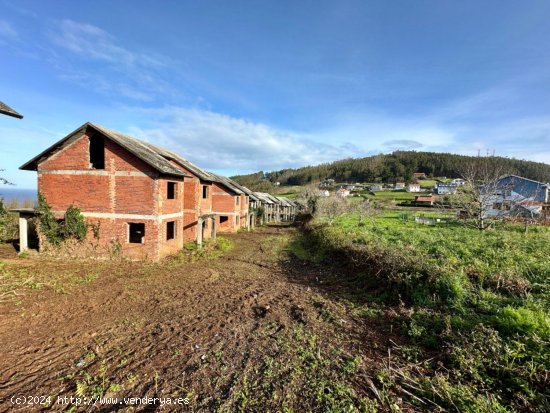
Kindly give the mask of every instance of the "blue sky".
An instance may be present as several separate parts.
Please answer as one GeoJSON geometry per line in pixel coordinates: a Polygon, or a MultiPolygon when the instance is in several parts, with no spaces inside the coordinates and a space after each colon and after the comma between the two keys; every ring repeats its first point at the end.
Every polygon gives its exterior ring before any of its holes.
{"type": "Polygon", "coordinates": [[[284,1],[46,1],[0,0],[0,99],[26,116],[23,120],[0,116],[0,165],[4,175],[21,188],[35,187],[35,173],[16,170],[20,165],[85,122],[98,123],[175,150],[205,168],[228,174],[293,167],[401,149],[408,149],[476,154],[480,151],[550,163],[550,2],[546,1],[284,1]]]}

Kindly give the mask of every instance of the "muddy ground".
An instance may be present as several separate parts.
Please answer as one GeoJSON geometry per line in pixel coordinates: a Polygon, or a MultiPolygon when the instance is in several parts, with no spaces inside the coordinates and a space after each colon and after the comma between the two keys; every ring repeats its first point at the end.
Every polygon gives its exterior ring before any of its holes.
{"type": "Polygon", "coordinates": [[[234,247],[218,256],[197,257],[191,262],[180,259],[166,260],[159,264],[130,262],[62,261],[44,258],[19,258],[5,245],[0,252],[0,272],[4,290],[0,304],[0,411],[190,411],[197,412],[272,411],[373,411],[377,403],[370,379],[386,356],[392,328],[359,315],[337,285],[324,285],[323,269],[302,263],[286,250],[296,231],[291,228],[265,228],[252,233],[243,233],[227,236],[234,247]],[[188,399],[188,405],[168,406],[155,403],[132,405],[119,401],[124,397],[188,399]],[[117,404],[96,402],[96,406],[62,404],[57,396],[80,397],[82,401],[117,397],[117,404]],[[12,404],[12,396],[51,396],[41,405],[12,404]]]}

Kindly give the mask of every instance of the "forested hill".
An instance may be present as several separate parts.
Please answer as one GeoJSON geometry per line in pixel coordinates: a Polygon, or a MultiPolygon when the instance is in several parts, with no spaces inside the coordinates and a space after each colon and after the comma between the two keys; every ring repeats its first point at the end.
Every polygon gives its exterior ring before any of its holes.
{"type": "MultiPolygon", "coordinates": [[[[279,182],[283,185],[302,185],[330,178],[334,179],[338,182],[393,182],[397,180],[410,180],[414,172],[423,172],[430,176],[437,177],[444,176],[453,178],[458,177],[462,165],[475,159],[475,157],[443,153],[404,151],[397,151],[390,154],[382,154],[363,158],[347,159],[319,165],[303,167],[295,169],[286,169],[266,173],[262,172],[232,177],[239,183],[257,190],[265,189],[269,183],[265,181],[264,175],[270,182],[279,182]]],[[[545,182],[550,182],[550,165],[542,163],[494,156],[485,159],[502,168],[506,172],[545,182]]]]}

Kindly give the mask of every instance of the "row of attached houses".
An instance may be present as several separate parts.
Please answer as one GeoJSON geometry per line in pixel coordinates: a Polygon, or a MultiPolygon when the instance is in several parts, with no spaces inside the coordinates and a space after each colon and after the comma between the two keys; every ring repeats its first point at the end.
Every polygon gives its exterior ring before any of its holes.
{"type": "MultiPolygon", "coordinates": [[[[206,239],[215,237],[217,232],[235,232],[243,228],[249,229],[254,226],[256,210],[264,204],[258,195],[228,178],[206,171],[173,152],[96,124],[86,123],[23,165],[20,169],[38,172],[38,191],[48,202],[56,218],[62,219],[67,208],[72,205],[78,207],[88,222],[99,229],[99,244],[105,246],[118,241],[123,255],[131,258],[156,260],[178,252],[186,242],[195,241],[200,244],[206,239]]],[[[32,216],[32,211],[20,211],[20,222],[32,216]]],[[[21,235],[21,248],[26,248],[26,232],[21,235]]],[[[272,219],[281,219],[279,214],[272,219]]],[[[26,221],[21,229],[26,230],[26,221]]]]}
{"type": "Polygon", "coordinates": [[[282,222],[286,222],[293,221],[296,216],[304,207],[298,202],[289,198],[279,197],[267,193],[257,192],[255,194],[258,198],[263,210],[260,218],[263,223],[282,222]]]}

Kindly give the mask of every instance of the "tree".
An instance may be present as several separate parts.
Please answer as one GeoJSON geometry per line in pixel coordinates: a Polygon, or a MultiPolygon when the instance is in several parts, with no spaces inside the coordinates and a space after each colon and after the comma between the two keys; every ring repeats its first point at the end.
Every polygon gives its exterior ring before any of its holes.
{"type": "Polygon", "coordinates": [[[375,202],[371,201],[367,198],[363,198],[358,202],[354,203],[352,208],[358,215],[358,225],[361,226],[364,224],[364,219],[368,219],[374,224],[376,217],[380,215],[381,211],[379,207],[375,202]]]}
{"type": "MultiPolygon", "coordinates": [[[[0,184],[9,185],[14,185],[10,182],[5,178],[1,176],[0,177],[0,184]]],[[[4,170],[5,169],[0,169],[0,172],[3,172],[4,170]]]]}
{"type": "Polygon", "coordinates": [[[320,198],[317,203],[316,213],[315,214],[319,217],[326,218],[329,225],[332,225],[335,220],[339,217],[350,211],[350,207],[349,202],[345,198],[335,197],[328,197],[324,198],[320,198]]]}
{"type": "Polygon", "coordinates": [[[310,184],[305,187],[301,193],[297,196],[297,200],[301,201],[305,204],[312,215],[315,215],[316,213],[317,202],[321,196],[321,193],[316,184],[310,184]]]}
{"type": "Polygon", "coordinates": [[[480,230],[485,230],[492,227],[496,220],[502,218],[503,213],[494,213],[493,203],[495,199],[503,189],[499,184],[504,172],[502,166],[494,163],[490,157],[479,157],[464,164],[459,172],[460,176],[464,179],[465,183],[457,194],[448,197],[450,206],[459,210],[459,214],[464,218],[464,222],[471,225],[480,230]]]}

